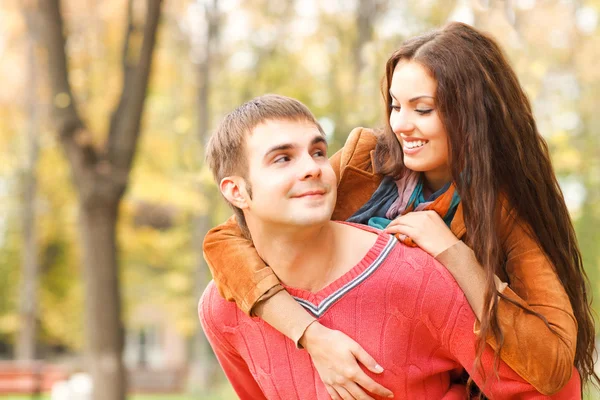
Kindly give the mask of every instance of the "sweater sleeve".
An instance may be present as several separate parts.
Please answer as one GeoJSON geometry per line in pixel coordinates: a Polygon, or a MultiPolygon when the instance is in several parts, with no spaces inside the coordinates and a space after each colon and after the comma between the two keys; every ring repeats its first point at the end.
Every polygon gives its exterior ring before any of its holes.
{"type": "MultiPolygon", "coordinates": [[[[486,396],[492,399],[543,399],[548,397],[538,392],[534,386],[525,380],[518,374],[503,360],[499,360],[496,374],[494,368],[495,361],[494,352],[491,346],[487,345],[481,357],[481,368],[477,368],[475,364],[478,338],[473,332],[475,317],[462,291],[448,271],[436,262],[436,269],[429,278],[424,298],[422,313],[432,335],[440,341],[442,346],[463,366],[486,396]],[[434,323],[440,321],[439,325],[434,323]]],[[[569,399],[580,398],[580,381],[578,372],[571,366],[572,374],[562,389],[550,398],[557,399],[569,399]]]]}
{"type": "Polygon", "coordinates": [[[200,301],[198,311],[201,325],[208,340],[224,372],[235,391],[241,400],[267,399],[266,398],[250,371],[247,364],[240,355],[220,332],[218,328],[224,325],[218,318],[213,311],[213,301],[210,294],[210,287],[205,292],[200,301]]]}

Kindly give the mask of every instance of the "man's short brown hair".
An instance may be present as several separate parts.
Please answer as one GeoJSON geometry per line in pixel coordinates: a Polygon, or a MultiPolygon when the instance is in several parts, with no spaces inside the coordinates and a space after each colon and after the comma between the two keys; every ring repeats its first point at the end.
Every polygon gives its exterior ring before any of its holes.
{"type": "MultiPolygon", "coordinates": [[[[248,162],[245,151],[246,147],[246,136],[251,134],[255,127],[269,120],[277,120],[306,122],[313,123],[324,136],[322,128],[308,108],[298,100],[284,96],[273,94],[267,94],[255,98],[243,104],[225,116],[215,132],[211,137],[207,145],[206,154],[206,160],[218,185],[224,177],[237,175],[247,179],[248,162]]],[[[247,234],[247,229],[242,211],[232,205],[240,226],[247,234]]]]}

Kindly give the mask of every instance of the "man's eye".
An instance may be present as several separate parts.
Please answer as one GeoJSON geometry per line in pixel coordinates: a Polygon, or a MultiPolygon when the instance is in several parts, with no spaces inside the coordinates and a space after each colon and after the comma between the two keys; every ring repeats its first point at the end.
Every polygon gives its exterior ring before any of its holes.
{"type": "Polygon", "coordinates": [[[275,163],[284,163],[290,161],[290,158],[286,155],[282,155],[277,157],[272,161],[275,163]]]}
{"type": "Polygon", "coordinates": [[[318,150],[313,153],[313,156],[320,157],[325,157],[326,155],[326,153],[325,152],[321,150],[318,150]]]}

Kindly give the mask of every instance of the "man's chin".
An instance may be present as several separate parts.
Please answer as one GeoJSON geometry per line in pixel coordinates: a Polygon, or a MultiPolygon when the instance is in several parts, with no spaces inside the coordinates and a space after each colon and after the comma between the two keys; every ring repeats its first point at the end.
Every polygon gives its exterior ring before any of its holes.
{"type": "Polygon", "coordinates": [[[314,209],[310,210],[306,210],[306,212],[301,212],[295,213],[292,218],[294,223],[300,226],[309,226],[327,223],[331,219],[332,211],[334,210],[327,209],[321,210],[317,210],[314,209]]]}

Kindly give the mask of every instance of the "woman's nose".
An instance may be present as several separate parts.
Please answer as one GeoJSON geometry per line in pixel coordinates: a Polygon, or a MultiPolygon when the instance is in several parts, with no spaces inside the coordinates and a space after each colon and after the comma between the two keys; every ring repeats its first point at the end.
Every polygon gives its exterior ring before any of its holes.
{"type": "Polygon", "coordinates": [[[390,125],[393,132],[397,134],[402,133],[409,133],[414,130],[415,126],[413,122],[404,110],[400,110],[402,111],[392,113],[390,117],[390,125]]]}

